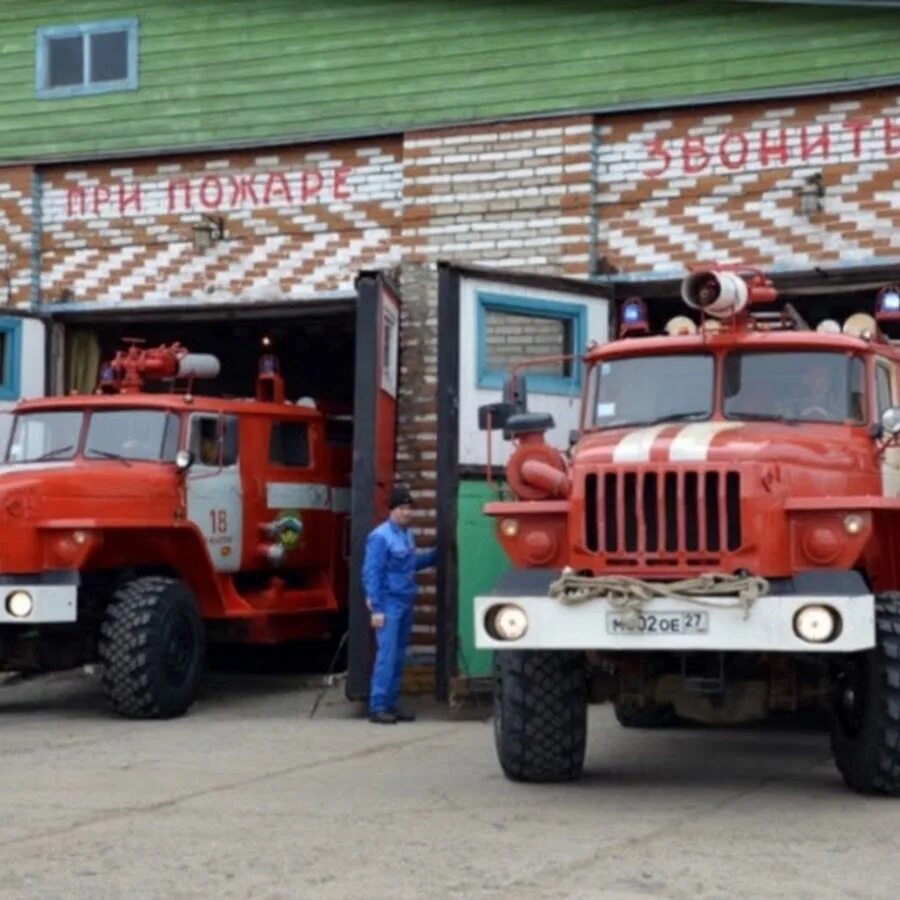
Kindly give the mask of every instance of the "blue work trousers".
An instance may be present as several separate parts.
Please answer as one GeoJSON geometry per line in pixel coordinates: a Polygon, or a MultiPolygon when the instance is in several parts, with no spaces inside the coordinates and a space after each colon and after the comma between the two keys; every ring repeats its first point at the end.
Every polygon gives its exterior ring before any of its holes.
{"type": "Polygon", "coordinates": [[[382,627],[376,630],[377,642],[377,652],[371,680],[369,707],[371,713],[386,712],[394,712],[397,706],[406,653],[412,629],[413,615],[413,602],[406,598],[394,598],[389,595],[385,598],[384,609],[385,620],[382,627]]]}

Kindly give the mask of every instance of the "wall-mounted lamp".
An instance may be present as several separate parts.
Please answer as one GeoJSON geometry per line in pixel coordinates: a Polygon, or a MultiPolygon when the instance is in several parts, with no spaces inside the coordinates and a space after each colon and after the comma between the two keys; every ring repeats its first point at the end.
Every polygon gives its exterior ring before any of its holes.
{"type": "Polygon", "coordinates": [[[193,225],[193,241],[195,251],[202,252],[208,249],[211,245],[224,237],[224,218],[201,214],[201,221],[193,225]]]}
{"type": "Polygon", "coordinates": [[[823,210],[823,199],[825,195],[825,188],[822,173],[818,172],[807,177],[802,185],[797,191],[800,201],[801,213],[808,217],[823,210]]]}

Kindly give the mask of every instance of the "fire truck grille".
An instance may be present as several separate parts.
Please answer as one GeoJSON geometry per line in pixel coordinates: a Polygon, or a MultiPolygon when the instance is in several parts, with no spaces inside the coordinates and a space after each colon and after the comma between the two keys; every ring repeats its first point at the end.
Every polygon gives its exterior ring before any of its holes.
{"type": "Polygon", "coordinates": [[[739,549],[742,543],[740,500],[740,474],[732,471],[620,471],[586,475],[585,487],[585,540],[588,551],[617,555],[624,554],[648,558],[671,558],[688,554],[709,556],[739,549]]]}

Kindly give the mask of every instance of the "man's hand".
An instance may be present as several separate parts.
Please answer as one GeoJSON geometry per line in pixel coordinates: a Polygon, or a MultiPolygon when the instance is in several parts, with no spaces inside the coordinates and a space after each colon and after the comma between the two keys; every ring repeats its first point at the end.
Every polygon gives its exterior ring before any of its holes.
{"type": "Polygon", "coordinates": [[[385,623],[385,614],[382,612],[372,612],[370,619],[372,627],[377,630],[382,628],[385,623]]]}

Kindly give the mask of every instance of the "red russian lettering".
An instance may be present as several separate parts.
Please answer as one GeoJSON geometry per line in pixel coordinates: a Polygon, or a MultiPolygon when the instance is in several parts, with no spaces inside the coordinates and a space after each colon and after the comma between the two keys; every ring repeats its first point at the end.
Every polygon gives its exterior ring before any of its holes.
{"type": "Polygon", "coordinates": [[[852,133],[853,137],[853,152],[854,156],[860,156],[862,151],[862,132],[872,125],[872,119],[856,119],[854,120],[847,120],[844,124],[844,128],[852,133]]]}
{"type": "Polygon", "coordinates": [[[732,171],[741,169],[746,165],[749,153],[749,143],[745,134],[740,132],[728,132],[722,137],[719,147],[719,156],[723,166],[732,171]]]}
{"type": "Polygon", "coordinates": [[[244,205],[248,202],[258,206],[259,201],[256,191],[254,180],[256,176],[252,175],[243,175],[239,177],[232,175],[230,178],[232,190],[230,205],[234,207],[238,207],[244,205]]]}
{"type": "Polygon", "coordinates": [[[199,191],[200,204],[207,209],[218,209],[222,203],[224,191],[219,177],[214,175],[208,175],[202,180],[199,191]]]}
{"type": "Polygon", "coordinates": [[[86,197],[85,190],[80,187],[68,187],[66,193],[67,217],[71,218],[76,215],[85,215],[86,211],[86,197]]]}
{"type": "Polygon", "coordinates": [[[884,117],[885,153],[888,155],[894,155],[900,152],[900,123],[895,124],[889,117],[884,117]]]}
{"type": "Polygon", "coordinates": [[[142,210],[142,189],[140,183],[135,183],[130,187],[130,191],[124,183],[119,184],[118,199],[119,213],[124,215],[127,211],[129,206],[134,205],[136,212],[140,213],[142,210]]]}
{"type": "Polygon", "coordinates": [[[807,161],[819,150],[823,159],[827,159],[830,155],[830,127],[828,123],[823,123],[818,137],[811,139],[807,125],[802,126],[800,135],[801,139],[801,158],[803,162],[807,161]]]}
{"type": "Polygon", "coordinates": [[[760,155],[760,161],[763,166],[768,165],[773,158],[783,165],[787,163],[789,159],[789,150],[786,130],[782,128],[778,130],[778,142],[774,144],[770,143],[768,130],[764,128],[761,132],[760,155]]]}
{"type": "Polygon", "coordinates": [[[289,184],[286,177],[283,173],[270,173],[265,184],[263,199],[265,204],[269,204],[274,200],[281,200],[286,203],[292,203],[292,195],[289,184]]]}
{"type": "Polygon", "coordinates": [[[323,188],[324,180],[322,174],[317,170],[305,170],[301,176],[301,198],[302,202],[306,202],[319,194],[323,188]]]}
{"type": "Polygon", "coordinates": [[[646,177],[654,178],[663,176],[670,168],[672,160],[672,156],[661,139],[657,138],[652,141],[645,142],[645,146],[650,160],[658,160],[660,168],[654,170],[649,168],[644,169],[643,174],[646,177]]]}
{"type": "Polygon", "coordinates": [[[683,146],[683,165],[685,174],[698,174],[702,172],[710,165],[711,155],[706,146],[705,136],[689,136],[684,139],[683,146]]]}
{"type": "Polygon", "coordinates": [[[347,200],[351,199],[351,193],[347,184],[352,169],[348,167],[339,167],[334,174],[333,195],[335,200],[347,200]]]}
{"type": "Polygon", "coordinates": [[[183,210],[192,210],[192,189],[190,181],[186,179],[175,179],[168,182],[167,201],[168,212],[176,211],[178,207],[176,200],[176,193],[180,188],[181,192],[182,206],[183,210]]]}
{"type": "Polygon", "coordinates": [[[93,213],[97,216],[101,211],[109,202],[110,198],[110,189],[104,185],[95,185],[93,192],[93,213]]]}

